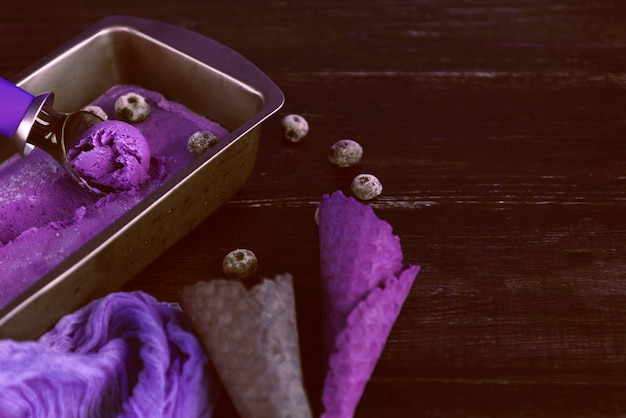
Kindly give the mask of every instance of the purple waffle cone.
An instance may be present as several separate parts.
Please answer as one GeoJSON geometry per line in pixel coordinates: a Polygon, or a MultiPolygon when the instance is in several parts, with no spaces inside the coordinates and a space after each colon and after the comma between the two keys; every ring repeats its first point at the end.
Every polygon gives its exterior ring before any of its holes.
{"type": "Polygon", "coordinates": [[[325,409],[324,417],[348,417],[352,416],[383,349],[388,336],[419,270],[419,266],[403,264],[399,238],[392,234],[392,228],[388,223],[377,218],[371,207],[346,197],[339,191],[324,197],[319,211],[321,271],[326,322],[325,343],[325,354],[328,366],[322,398],[325,409]]]}

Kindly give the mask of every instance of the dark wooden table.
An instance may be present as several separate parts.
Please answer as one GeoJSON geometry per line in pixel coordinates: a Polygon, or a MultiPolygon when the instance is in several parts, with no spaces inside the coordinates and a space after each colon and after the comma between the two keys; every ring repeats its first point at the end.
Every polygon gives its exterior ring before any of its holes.
{"type": "MultiPolygon", "coordinates": [[[[318,238],[313,213],[322,195],[341,188],[348,194],[351,178],[360,172],[374,172],[384,184],[384,195],[371,203],[380,217],[390,222],[401,239],[406,261],[423,266],[356,413],[356,417],[617,417],[626,413],[626,104],[626,13],[618,1],[476,0],[278,1],[188,1],[83,2],[62,0],[42,8],[27,2],[4,4],[0,13],[0,75],[10,77],[99,19],[112,14],[141,16],[191,28],[238,50],[268,74],[286,93],[285,107],[264,125],[258,163],[248,183],[232,200],[129,283],[126,289],[142,289],[164,300],[174,300],[181,286],[221,276],[221,260],[229,250],[243,246],[257,252],[262,277],[290,271],[294,276],[305,385],[317,413],[321,388],[321,324],[318,238]],[[326,160],[327,147],[340,138],[357,139],[365,148],[365,158],[357,168],[337,169],[326,160]],[[311,134],[302,143],[288,144],[281,135],[280,117],[287,113],[302,113],[311,123],[311,134]]],[[[222,399],[215,417],[237,416],[227,398],[222,399]]]]}

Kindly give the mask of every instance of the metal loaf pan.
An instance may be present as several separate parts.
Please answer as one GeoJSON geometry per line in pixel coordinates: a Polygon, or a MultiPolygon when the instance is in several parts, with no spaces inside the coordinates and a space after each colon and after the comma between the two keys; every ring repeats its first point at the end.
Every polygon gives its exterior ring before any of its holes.
{"type": "MultiPolygon", "coordinates": [[[[137,84],[165,95],[168,99],[179,102],[196,112],[220,123],[231,132],[228,137],[154,192],[40,280],[31,288],[0,312],[0,337],[20,339],[35,338],[52,326],[58,319],[94,299],[119,289],[135,275],[235,194],[249,177],[255,162],[259,142],[260,124],[282,106],[284,99],[282,92],[264,73],[238,53],[198,33],[159,22],[122,16],[113,16],[97,23],[11,80],[34,95],[49,91],[55,92],[55,109],[68,112],[82,107],[116,84],[137,84]]],[[[0,157],[8,158],[14,153],[9,143],[0,152],[0,157]]]]}

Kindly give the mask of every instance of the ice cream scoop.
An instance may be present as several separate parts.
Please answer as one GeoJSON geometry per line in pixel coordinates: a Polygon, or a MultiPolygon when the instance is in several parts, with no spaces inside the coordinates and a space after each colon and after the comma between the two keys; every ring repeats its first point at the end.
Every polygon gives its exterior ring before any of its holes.
{"type": "Polygon", "coordinates": [[[86,129],[102,120],[90,112],[78,111],[67,114],[55,111],[52,107],[54,99],[54,93],[46,93],[35,96],[0,77],[0,134],[11,139],[22,156],[27,157],[35,147],[40,148],[54,158],[65,170],[71,178],[81,186],[99,195],[105,194],[100,188],[91,184],[75,171],[67,156],[67,151],[79,140],[86,129]]]}

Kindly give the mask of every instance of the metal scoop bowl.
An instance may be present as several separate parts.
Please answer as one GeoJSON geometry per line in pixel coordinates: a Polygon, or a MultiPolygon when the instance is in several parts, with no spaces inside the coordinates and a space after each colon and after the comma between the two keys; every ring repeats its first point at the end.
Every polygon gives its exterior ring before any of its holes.
{"type": "Polygon", "coordinates": [[[0,134],[11,139],[19,152],[23,157],[27,157],[35,147],[40,148],[51,156],[61,165],[72,180],[85,189],[99,196],[106,195],[105,191],[91,184],[75,171],[66,152],[77,143],[88,128],[102,121],[97,115],[81,110],[67,114],[55,111],[52,106],[54,99],[54,93],[46,93],[34,96],[4,79],[0,78],[0,134]]]}

